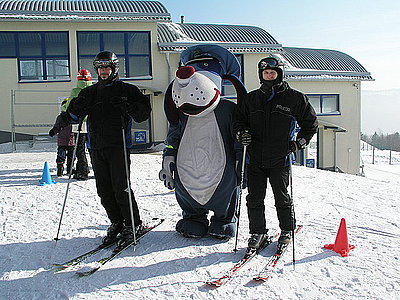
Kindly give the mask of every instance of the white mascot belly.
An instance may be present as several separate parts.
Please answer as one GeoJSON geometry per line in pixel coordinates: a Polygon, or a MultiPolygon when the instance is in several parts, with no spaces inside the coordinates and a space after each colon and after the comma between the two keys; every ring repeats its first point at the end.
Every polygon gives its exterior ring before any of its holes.
{"type": "Polygon", "coordinates": [[[214,112],[211,112],[202,117],[189,117],[181,141],[181,145],[177,157],[177,169],[179,177],[183,185],[194,200],[203,205],[210,200],[223,176],[226,162],[226,158],[224,145],[214,112]]]}

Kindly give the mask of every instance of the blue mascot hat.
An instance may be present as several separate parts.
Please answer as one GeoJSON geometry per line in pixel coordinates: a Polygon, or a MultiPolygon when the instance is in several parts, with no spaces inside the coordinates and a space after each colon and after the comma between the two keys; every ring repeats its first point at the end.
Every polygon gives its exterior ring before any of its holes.
{"type": "Polygon", "coordinates": [[[180,60],[182,65],[187,65],[191,63],[191,61],[196,60],[203,58],[213,58],[220,62],[223,71],[223,75],[232,75],[240,79],[240,65],[237,59],[231,52],[224,48],[220,46],[211,44],[203,44],[190,47],[182,52],[180,60]]]}

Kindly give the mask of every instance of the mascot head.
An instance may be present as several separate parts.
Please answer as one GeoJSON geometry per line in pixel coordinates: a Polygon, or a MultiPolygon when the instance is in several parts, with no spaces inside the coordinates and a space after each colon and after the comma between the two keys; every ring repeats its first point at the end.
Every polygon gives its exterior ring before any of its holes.
{"type": "Polygon", "coordinates": [[[189,48],[182,52],[180,59],[180,63],[181,67],[176,71],[176,78],[170,85],[166,93],[164,105],[167,117],[170,123],[177,124],[178,112],[179,111],[186,115],[196,117],[201,117],[214,110],[219,103],[221,95],[222,81],[225,79],[230,80],[234,85],[237,91],[238,96],[244,94],[245,90],[243,85],[238,78],[240,75],[240,66],[235,56],[230,52],[224,48],[216,45],[198,45],[189,48]]]}

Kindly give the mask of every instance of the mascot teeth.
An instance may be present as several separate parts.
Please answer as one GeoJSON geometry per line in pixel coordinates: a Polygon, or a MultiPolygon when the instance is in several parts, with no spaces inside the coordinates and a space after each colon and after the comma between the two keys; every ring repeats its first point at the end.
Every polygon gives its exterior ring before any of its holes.
{"type": "Polygon", "coordinates": [[[204,115],[208,112],[212,111],[219,102],[221,93],[214,81],[205,75],[199,72],[194,72],[194,68],[190,66],[180,68],[177,72],[177,76],[172,87],[172,97],[175,104],[184,114],[194,116],[204,115]]]}

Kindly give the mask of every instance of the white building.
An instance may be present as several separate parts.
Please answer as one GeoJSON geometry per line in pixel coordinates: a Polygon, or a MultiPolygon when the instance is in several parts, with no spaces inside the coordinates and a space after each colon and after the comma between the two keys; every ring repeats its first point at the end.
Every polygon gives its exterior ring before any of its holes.
{"type": "MultiPolygon", "coordinates": [[[[153,110],[150,121],[135,125],[134,130],[137,134],[136,147],[145,147],[163,141],[167,132],[167,123],[163,110],[163,98],[165,89],[173,78],[179,63],[180,52],[193,45],[201,43],[213,43],[225,47],[235,54],[242,66],[242,80],[249,91],[259,86],[256,66],[260,59],[271,54],[280,56],[286,67],[285,77],[291,86],[307,94],[318,115],[320,126],[316,141],[316,164],[318,168],[358,174],[360,157],[359,150],[361,123],[361,81],[373,79],[369,73],[355,60],[344,53],[332,50],[284,47],[262,28],[251,26],[204,24],[172,23],[170,14],[160,1],[106,0],[101,1],[79,0],[0,0],[0,67],[4,72],[0,93],[0,142],[30,139],[35,135],[47,133],[58,113],[60,101],[76,86],[75,75],[79,69],[86,68],[95,74],[92,65],[93,57],[102,50],[109,50],[116,53],[121,63],[120,78],[138,86],[150,97],[153,110]]],[[[223,90],[224,95],[230,95],[233,87],[226,85],[223,90]]],[[[304,160],[312,156],[306,150],[304,160]]]]}

